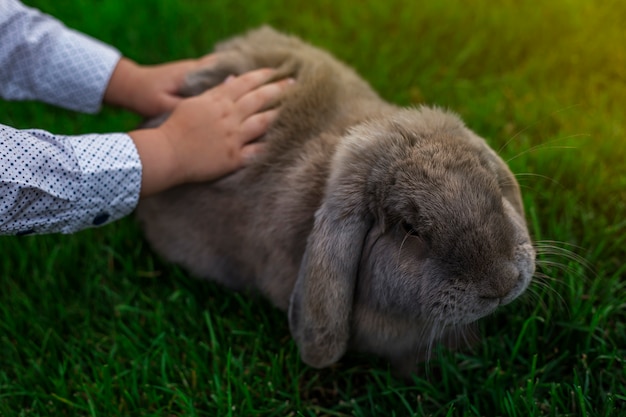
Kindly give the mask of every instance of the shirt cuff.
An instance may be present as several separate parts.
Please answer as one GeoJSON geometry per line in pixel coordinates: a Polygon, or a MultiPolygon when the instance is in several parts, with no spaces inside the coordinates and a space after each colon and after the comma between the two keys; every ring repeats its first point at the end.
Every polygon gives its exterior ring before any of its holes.
{"type": "Polygon", "coordinates": [[[75,201],[74,210],[80,216],[75,221],[65,227],[61,232],[70,233],[87,228],[106,224],[126,216],[134,210],[138,202],[141,186],[141,175],[142,171],[139,156],[133,141],[127,134],[109,134],[105,140],[98,134],[77,136],[69,138],[79,164],[81,173],[81,184],[78,195],[75,201]]]}

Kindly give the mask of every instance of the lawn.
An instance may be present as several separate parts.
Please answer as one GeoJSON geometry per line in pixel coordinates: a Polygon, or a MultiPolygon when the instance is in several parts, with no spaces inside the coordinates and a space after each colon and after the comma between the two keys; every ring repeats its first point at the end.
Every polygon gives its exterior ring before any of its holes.
{"type": "MultiPolygon", "coordinates": [[[[431,104],[455,110],[506,159],[522,184],[528,221],[539,251],[537,275],[529,291],[514,303],[480,322],[481,343],[459,352],[440,351],[427,370],[408,381],[395,379],[384,361],[364,355],[349,355],[336,366],[319,371],[303,365],[289,333],[285,316],[257,296],[232,293],[212,283],[198,281],[152,254],[132,216],[108,227],[73,234],[0,239],[0,416],[512,416],[626,416],[626,73],[626,3],[618,0],[488,1],[313,0],[306,2],[222,0],[30,0],[26,2],[58,17],[68,25],[114,45],[140,63],[156,63],[206,53],[214,42],[267,22],[330,51],[357,69],[386,99],[402,105],[431,104]]],[[[22,128],[35,127],[66,134],[131,130],[140,121],[136,116],[108,107],[97,116],[77,114],[36,103],[0,103],[0,123],[22,128]]]]}

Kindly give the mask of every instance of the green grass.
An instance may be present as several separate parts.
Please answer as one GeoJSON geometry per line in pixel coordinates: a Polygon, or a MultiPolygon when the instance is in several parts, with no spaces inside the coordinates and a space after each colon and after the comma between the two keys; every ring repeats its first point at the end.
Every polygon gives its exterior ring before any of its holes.
{"type": "MultiPolygon", "coordinates": [[[[482,342],[465,352],[440,352],[427,371],[408,382],[395,379],[383,361],[368,356],[348,355],[338,366],[319,371],[301,364],[284,315],[256,296],[231,293],[211,283],[196,281],[151,253],[132,217],[106,227],[69,236],[0,237],[0,415],[5,416],[311,416],[626,416],[626,122],[626,3],[616,0],[491,1],[431,0],[420,2],[389,0],[282,2],[275,0],[156,0],[150,1],[30,0],[32,4],[58,16],[69,25],[117,46],[128,56],[145,64],[204,54],[214,42],[266,22],[327,49],[356,68],[387,100],[406,105],[428,103],[454,109],[508,161],[522,184],[529,225],[542,253],[536,281],[524,297],[480,323],[482,342]]],[[[130,130],[139,118],[108,108],[97,116],[79,115],[39,104],[0,102],[0,123],[70,134],[130,130]]]]}

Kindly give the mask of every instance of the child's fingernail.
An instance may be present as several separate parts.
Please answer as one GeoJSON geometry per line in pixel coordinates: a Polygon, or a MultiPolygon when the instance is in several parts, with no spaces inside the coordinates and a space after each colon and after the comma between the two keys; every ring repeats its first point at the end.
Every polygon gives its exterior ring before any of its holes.
{"type": "Polygon", "coordinates": [[[225,84],[226,84],[232,81],[235,77],[234,75],[230,75],[222,82],[225,84]]]}

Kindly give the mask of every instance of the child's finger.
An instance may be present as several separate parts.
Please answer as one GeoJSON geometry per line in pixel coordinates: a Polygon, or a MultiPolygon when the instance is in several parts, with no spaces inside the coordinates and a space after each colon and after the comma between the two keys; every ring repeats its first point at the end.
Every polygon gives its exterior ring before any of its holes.
{"type": "Polygon", "coordinates": [[[256,113],[275,106],[286,90],[290,85],[294,83],[294,79],[285,79],[280,81],[264,85],[253,90],[245,94],[235,103],[237,112],[244,118],[246,118],[256,113]]]}
{"type": "Polygon", "coordinates": [[[266,144],[262,142],[254,142],[246,145],[242,148],[241,153],[241,157],[242,165],[246,166],[250,164],[266,151],[266,144]]]}
{"type": "Polygon", "coordinates": [[[260,113],[256,113],[245,119],[241,126],[240,133],[241,144],[244,144],[254,140],[265,133],[273,121],[278,117],[279,111],[278,109],[272,109],[260,113]]]}
{"type": "Polygon", "coordinates": [[[234,101],[239,100],[244,95],[268,82],[275,75],[275,70],[267,68],[254,70],[233,78],[217,87],[227,96],[234,101]]]}

